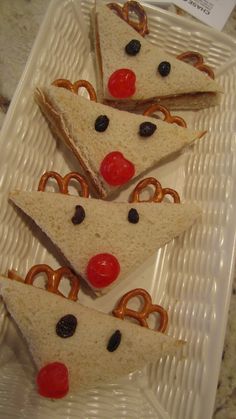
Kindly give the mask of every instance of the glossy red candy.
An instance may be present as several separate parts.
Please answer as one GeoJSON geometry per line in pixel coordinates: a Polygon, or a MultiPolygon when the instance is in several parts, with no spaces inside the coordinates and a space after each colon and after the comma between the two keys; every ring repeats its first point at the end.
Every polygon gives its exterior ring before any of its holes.
{"type": "Polygon", "coordinates": [[[118,261],[116,257],[111,254],[107,253],[102,253],[94,256],[90,259],[87,268],[87,276],[89,281],[93,287],[97,288],[101,288],[105,287],[109,285],[114,281],[115,281],[119,274],[120,270],[120,266],[118,261]]]}
{"type": "Polygon", "coordinates": [[[52,363],[48,364],[39,370],[37,377],[38,391],[40,395],[45,397],[57,399],[64,397],[68,393],[69,387],[68,372],[67,368],[63,363],[57,362],[52,363]]]}
{"type": "Polygon", "coordinates": [[[122,153],[117,151],[113,151],[105,156],[101,164],[100,168],[100,172],[103,177],[108,184],[114,186],[118,186],[122,185],[126,183],[134,176],[135,172],[135,168],[132,162],[126,159],[122,153]]]}
{"type": "Polygon", "coordinates": [[[108,88],[109,92],[112,96],[116,98],[123,99],[130,97],[134,94],[136,89],[135,87],[136,77],[135,73],[131,70],[130,69],[122,68],[123,69],[119,69],[112,73],[108,81],[108,88]]]}

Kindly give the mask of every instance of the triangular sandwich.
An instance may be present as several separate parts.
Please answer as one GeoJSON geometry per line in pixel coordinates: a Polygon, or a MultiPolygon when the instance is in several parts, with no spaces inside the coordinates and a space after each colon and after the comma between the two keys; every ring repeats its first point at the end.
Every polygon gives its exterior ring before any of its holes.
{"type": "Polygon", "coordinates": [[[191,65],[172,56],[140,35],[136,30],[105,5],[98,1],[92,15],[93,37],[96,59],[97,87],[99,101],[125,110],[137,110],[142,109],[149,103],[161,103],[171,109],[198,109],[217,104],[219,100],[220,87],[210,76],[191,65]]]}
{"type": "Polygon", "coordinates": [[[10,199],[29,216],[35,221],[35,222],[59,249],[69,262],[73,269],[87,281],[90,287],[98,293],[105,293],[133,270],[140,265],[159,248],[189,228],[200,214],[200,210],[193,203],[129,203],[113,202],[49,192],[40,192],[16,191],[10,195],[10,199]]]}
{"type": "Polygon", "coordinates": [[[101,104],[90,101],[63,88],[52,86],[47,88],[37,89],[35,96],[36,100],[49,123],[51,130],[72,150],[92,182],[99,196],[103,198],[114,192],[123,185],[127,185],[138,176],[153,168],[167,158],[178,152],[205,133],[198,132],[153,118],[117,110],[101,104]]]}
{"type": "Polygon", "coordinates": [[[163,356],[175,353],[184,343],[156,331],[150,330],[133,323],[105,314],[39,288],[2,277],[0,277],[0,291],[9,312],[15,321],[27,342],[36,366],[40,371],[38,375],[39,393],[47,397],[56,398],[63,397],[68,391],[75,392],[84,388],[95,387],[104,382],[112,383],[118,378],[136,370],[142,369],[147,363],[156,361],[163,356]],[[65,375],[65,370],[68,371],[68,381],[65,375]],[[58,368],[58,363],[60,363],[60,372],[58,368]]]}

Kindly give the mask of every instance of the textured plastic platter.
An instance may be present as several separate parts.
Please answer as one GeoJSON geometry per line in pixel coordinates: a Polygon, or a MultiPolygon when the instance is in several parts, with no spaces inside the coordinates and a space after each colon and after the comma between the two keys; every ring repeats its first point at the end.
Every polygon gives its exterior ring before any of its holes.
{"type": "MultiPolygon", "coordinates": [[[[165,186],[176,188],[183,199],[196,202],[203,210],[202,218],[193,228],[158,252],[130,276],[128,285],[119,286],[107,296],[95,300],[81,290],[80,302],[109,313],[119,297],[127,290],[140,286],[148,290],[156,303],[161,304],[168,310],[170,319],[168,334],[188,341],[181,356],[163,360],[147,368],[144,372],[127,377],[123,380],[55,402],[38,397],[34,384],[35,370],[27,349],[14,324],[10,321],[2,303],[0,307],[0,417],[25,418],[119,418],[139,419],[143,418],[210,419],[212,414],[225,332],[231,289],[235,251],[236,210],[235,191],[236,167],[235,163],[236,115],[235,106],[236,62],[233,58],[236,54],[236,43],[230,38],[204,26],[174,15],[145,3],[150,29],[149,39],[174,55],[186,50],[197,50],[205,56],[207,62],[215,69],[224,91],[221,105],[211,110],[181,113],[192,127],[208,130],[208,135],[176,159],[152,172],[165,186]]],[[[37,188],[38,179],[45,170],[53,169],[63,174],[77,168],[77,163],[70,153],[51,136],[47,125],[33,100],[33,91],[36,86],[47,84],[59,77],[67,78],[73,81],[85,77],[94,83],[94,65],[88,36],[89,24],[89,12],[93,1],[54,0],[50,5],[7,115],[0,137],[0,193],[1,201],[0,224],[0,271],[5,274],[8,268],[14,268],[23,276],[33,264],[45,262],[56,268],[63,262],[42,234],[31,224],[20,217],[8,202],[9,191],[18,188],[30,190],[37,188]]],[[[121,194],[120,199],[126,199],[130,190],[121,194]]]]}

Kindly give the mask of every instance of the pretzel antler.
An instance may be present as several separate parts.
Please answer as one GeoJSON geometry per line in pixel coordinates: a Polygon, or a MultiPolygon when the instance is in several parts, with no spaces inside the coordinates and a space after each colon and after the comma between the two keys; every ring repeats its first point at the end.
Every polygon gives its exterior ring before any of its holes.
{"type": "Polygon", "coordinates": [[[137,184],[131,196],[130,202],[151,202],[158,203],[162,202],[166,194],[172,196],[174,203],[180,203],[180,198],[178,194],[175,190],[168,188],[163,188],[158,180],[152,177],[150,177],[142,180],[137,184]],[[144,189],[150,185],[154,185],[155,189],[153,196],[146,200],[140,200],[140,194],[143,190],[144,189]]]}
{"type": "Polygon", "coordinates": [[[67,174],[63,177],[58,173],[53,171],[49,171],[44,173],[40,179],[38,187],[38,191],[45,191],[46,185],[48,181],[50,178],[54,178],[57,182],[59,189],[60,193],[67,194],[68,194],[68,190],[69,182],[73,179],[77,180],[80,184],[81,187],[82,197],[89,197],[89,188],[88,184],[83,176],[76,172],[71,172],[67,174]]]}
{"type": "Polygon", "coordinates": [[[121,6],[117,3],[108,3],[107,6],[109,8],[113,11],[122,19],[126,21],[127,21],[127,17],[124,13],[123,8],[123,6],[121,6]]]}
{"type": "Polygon", "coordinates": [[[187,125],[184,119],[178,116],[172,116],[170,112],[167,108],[162,105],[158,104],[151,104],[143,113],[143,115],[148,116],[149,116],[156,112],[156,111],[160,111],[163,115],[164,116],[163,120],[169,123],[175,123],[180,126],[186,128],[187,126],[187,125]]]}
{"type": "Polygon", "coordinates": [[[110,8],[110,9],[115,11],[117,15],[125,21],[131,26],[142,36],[144,36],[149,33],[147,22],[147,18],[146,13],[144,9],[138,2],[134,1],[130,0],[132,1],[127,1],[123,6],[123,7],[116,3],[110,3],[106,5],[110,8]],[[130,12],[134,12],[138,18],[138,22],[133,21],[135,20],[130,19],[129,14],[130,12]]]}
{"type": "Polygon", "coordinates": [[[150,314],[157,312],[160,316],[160,322],[159,326],[156,330],[160,332],[165,332],[168,322],[168,315],[166,310],[162,307],[158,305],[152,303],[151,296],[146,290],[139,288],[133,290],[128,292],[122,297],[117,306],[112,312],[114,316],[123,319],[126,317],[131,317],[138,321],[141,326],[149,328],[147,320],[150,314]],[[144,300],[144,304],[142,310],[137,311],[127,308],[128,301],[135,297],[140,297],[144,300]]]}
{"type": "Polygon", "coordinates": [[[190,63],[199,70],[206,73],[210,78],[214,79],[215,77],[213,69],[205,64],[204,63],[204,59],[202,55],[200,53],[192,51],[187,51],[178,55],[176,58],[182,61],[186,61],[184,62],[190,63]]]}
{"type": "Polygon", "coordinates": [[[67,298],[71,300],[76,301],[78,297],[79,287],[80,289],[79,277],[75,274],[73,272],[70,268],[66,267],[62,267],[56,270],[54,270],[49,266],[45,264],[40,264],[32,266],[28,272],[25,279],[21,278],[14,270],[8,270],[8,278],[22,282],[26,284],[33,285],[34,280],[35,280],[37,275],[41,273],[45,273],[47,278],[46,290],[50,292],[54,293],[63,297],[65,297],[59,290],[59,286],[63,276],[68,278],[70,282],[71,288],[67,298]]]}
{"type": "Polygon", "coordinates": [[[87,91],[89,95],[91,101],[93,101],[97,102],[97,96],[95,90],[90,82],[89,82],[85,80],[79,80],[73,83],[69,80],[65,79],[56,79],[58,80],[53,81],[52,85],[65,88],[76,94],[78,94],[78,92],[81,87],[84,87],[87,91]]]}

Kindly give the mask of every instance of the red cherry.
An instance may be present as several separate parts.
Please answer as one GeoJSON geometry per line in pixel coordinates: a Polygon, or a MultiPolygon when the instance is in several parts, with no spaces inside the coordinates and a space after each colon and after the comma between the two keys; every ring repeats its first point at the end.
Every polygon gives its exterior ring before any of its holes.
{"type": "Polygon", "coordinates": [[[87,267],[87,275],[88,279],[92,285],[96,288],[102,288],[107,286],[117,279],[120,271],[120,266],[118,261],[116,257],[111,254],[107,253],[102,253],[94,256],[89,260],[87,267]]]}
{"type": "Polygon", "coordinates": [[[39,370],[37,378],[38,391],[40,395],[45,397],[57,399],[64,397],[67,393],[69,389],[68,371],[66,366],[62,363],[58,362],[55,362],[48,364],[39,370]]]}
{"type": "Polygon", "coordinates": [[[114,186],[118,186],[122,185],[126,183],[134,176],[135,172],[135,168],[132,162],[131,162],[124,157],[122,153],[117,151],[113,151],[105,156],[101,164],[100,168],[100,172],[103,177],[108,184],[114,186]]]}
{"type": "Polygon", "coordinates": [[[131,96],[135,93],[136,88],[135,87],[136,77],[135,73],[131,70],[130,69],[122,68],[123,69],[119,69],[112,73],[108,81],[108,89],[111,95],[114,97],[122,99],[123,98],[127,98],[131,96]]]}

